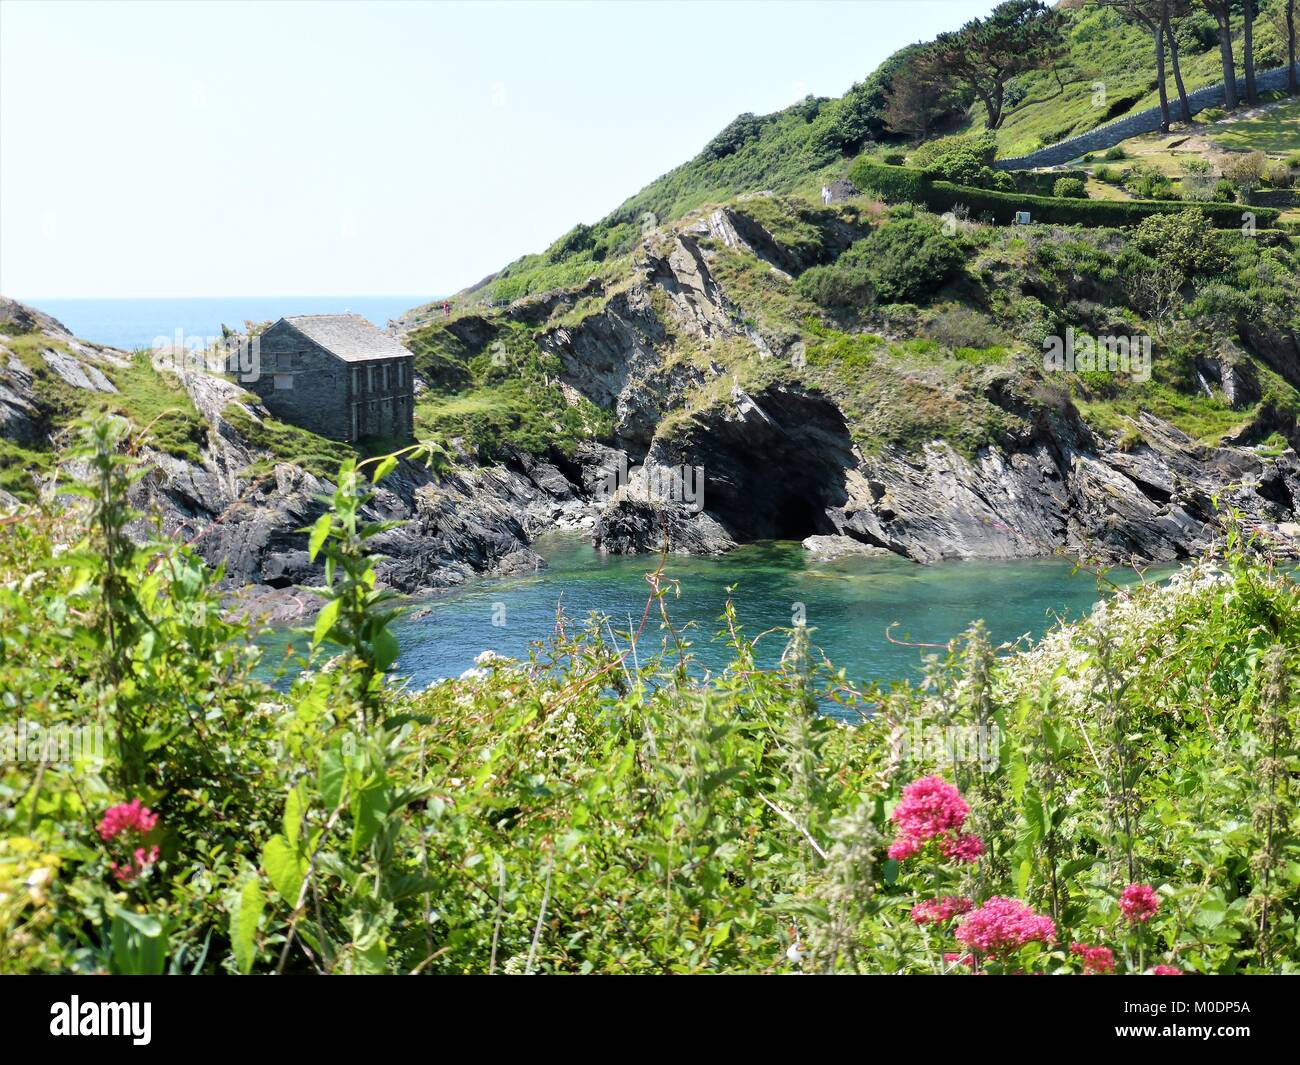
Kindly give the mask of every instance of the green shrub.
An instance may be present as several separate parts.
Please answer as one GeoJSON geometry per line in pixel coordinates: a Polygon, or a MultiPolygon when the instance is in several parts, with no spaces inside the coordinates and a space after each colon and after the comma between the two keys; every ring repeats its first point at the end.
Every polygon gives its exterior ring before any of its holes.
{"type": "Polygon", "coordinates": [[[1230,155],[1222,166],[1223,177],[1228,181],[1244,196],[1259,187],[1269,166],[1269,159],[1263,151],[1247,152],[1230,155]]]}
{"type": "Polygon", "coordinates": [[[982,188],[1014,188],[1010,176],[991,167],[997,151],[996,137],[992,132],[986,131],[978,135],[947,138],[922,145],[913,155],[912,164],[927,177],[982,188]]]}
{"type": "Polygon", "coordinates": [[[1158,260],[1175,265],[1189,276],[1200,274],[1213,275],[1226,268],[1227,258],[1220,243],[1220,239],[1207,224],[1204,211],[1199,208],[1190,208],[1177,214],[1160,214],[1143,219],[1137,226],[1135,242],[1140,250],[1158,260]]]}
{"type": "Polygon", "coordinates": [[[935,223],[916,218],[893,220],[851,248],[840,260],[845,268],[863,268],[881,301],[889,303],[916,302],[929,296],[957,273],[965,258],[961,246],[955,239],[945,235],[935,223]]]}
{"type": "Polygon", "coordinates": [[[1076,178],[1064,177],[1057,180],[1053,187],[1053,196],[1060,198],[1087,198],[1084,180],[1076,178]]]}
{"type": "Polygon", "coordinates": [[[1265,175],[1265,181],[1275,189],[1287,189],[1296,183],[1296,173],[1285,162],[1279,161],[1270,165],[1265,175]]]}
{"type": "Polygon", "coordinates": [[[1103,158],[1109,161],[1117,161],[1127,159],[1126,151],[1120,146],[1115,146],[1110,148],[1104,153],[1103,158]]]}
{"type": "Polygon", "coordinates": [[[1175,199],[1176,195],[1172,180],[1159,169],[1147,164],[1138,164],[1131,169],[1125,179],[1125,187],[1138,199],[1158,200],[1175,199]]]}
{"type": "Polygon", "coordinates": [[[856,310],[869,305],[874,299],[874,289],[865,267],[836,264],[825,266],[815,266],[803,272],[796,281],[796,289],[800,295],[822,307],[834,311],[856,310]]]}

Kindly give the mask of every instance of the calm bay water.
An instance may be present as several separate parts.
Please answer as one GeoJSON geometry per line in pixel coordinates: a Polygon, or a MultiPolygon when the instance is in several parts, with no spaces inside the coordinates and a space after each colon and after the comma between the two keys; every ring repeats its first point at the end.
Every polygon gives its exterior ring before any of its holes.
{"type": "MultiPolygon", "coordinates": [[[[964,630],[974,619],[984,618],[995,642],[1043,634],[1059,616],[1076,619],[1100,597],[1094,577],[1071,573],[1070,563],[1055,560],[954,562],[920,566],[895,557],[812,564],[797,542],[748,545],[722,558],[671,557],[664,576],[680,581],[681,598],[669,598],[670,615],[679,627],[693,621],[688,636],[700,667],[717,670],[731,660],[726,645],[714,639],[730,584],[741,624],[751,637],[771,627],[790,626],[795,604],[802,603],[813,641],[854,680],[886,682],[918,677],[924,651],[891,643],[885,633],[892,623],[894,638],[941,644],[964,630]]],[[[418,605],[419,616],[401,620],[396,629],[402,650],[394,671],[421,686],[439,678],[460,675],[484,649],[522,659],[531,643],[553,633],[558,603],[567,617],[581,622],[593,611],[609,618],[614,631],[626,631],[639,623],[648,594],[644,575],[656,565],[653,558],[620,556],[604,557],[575,537],[555,536],[536,544],[551,568],[526,578],[480,581],[418,605]]],[[[268,660],[279,661],[288,644],[305,649],[306,639],[281,633],[270,639],[268,660]]],[[[784,645],[776,633],[759,642],[760,664],[776,664],[784,645]]],[[[642,636],[642,651],[658,645],[661,636],[657,615],[652,615],[642,636]]],[[[1123,574],[1111,573],[1111,579],[1124,584],[1123,574]]]]}
{"type": "Polygon", "coordinates": [[[123,349],[152,348],[156,337],[172,339],[179,328],[186,338],[220,337],[222,324],[241,330],[245,320],[260,322],[295,314],[359,313],[381,328],[410,309],[430,300],[427,294],[422,296],[408,295],[340,297],[248,297],[102,299],[35,299],[24,301],[60,320],[76,337],[123,349]]]}

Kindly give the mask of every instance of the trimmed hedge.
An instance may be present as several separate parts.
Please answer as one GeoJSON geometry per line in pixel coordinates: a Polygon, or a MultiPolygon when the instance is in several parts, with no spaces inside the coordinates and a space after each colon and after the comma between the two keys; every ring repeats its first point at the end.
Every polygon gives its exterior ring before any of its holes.
{"type": "Polygon", "coordinates": [[[919,170],[882,164],[860,158],[850,171],[850,178],[857,187],[874,192],[888,202],[913,202],[940,213],[963,203],[975,218],[989,213],[997,223],[1011,224],[1017,211],[1029,211],[1033,222],[1100,227],[1119,227],[1133,225],[1154,214],[1177,213],[1192,207],[1201,209],[1215,228],[1234,229],[1241,227],[1243,212],[1249,210],[1255,215],[1256,226],[1263,228],[1274,224],[1280,212],[1276,209],[1229,204],[1139,200],[1115,201],[1070,199],[980,189],[929,180],[919,170]]]}

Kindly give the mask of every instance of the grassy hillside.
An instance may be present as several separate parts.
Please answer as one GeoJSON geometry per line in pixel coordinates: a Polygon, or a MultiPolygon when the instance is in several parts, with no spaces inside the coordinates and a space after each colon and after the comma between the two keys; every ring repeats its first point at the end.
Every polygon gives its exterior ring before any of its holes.
{"type": "MultiPolygon", "coordinates": [[[[1123,20],[1114,8],[1083,5],[1064,12],[1069,21],[1069,51],[1059,79],[1053,71],[1030,72],[1015,81],[1022,98],[1006,115],[997,133],[1000,156],[1018,156],[1102,125],[1125,114],[1159,105],[1152,40],[1146,31],[1123,20]],[[1105,92],[1098,95],[1097,82],[1105,92]]],[[[1223,79],[1213,20],[1196,5],[1197,10],[1176,24],[1184,83],[1188,92],[1223,79]]],[[[1271,69],[1285,63],[1285,44],[1266,17],[1255,19],[1254,44],[1257,70],[1271,69]]],[[[969,127],[983,129],[985,113],[982,105],[972,107],[969,127]]],[[[1235,23],[1238,76],[1241,76],[1241,19],[1235,23]]],[[[1167,90],[1172,104],[1177,98],[1171,68],[1167,90]]]]}
{"type": "MultiPolygon", "coordinates": [[[[627,268],[624,259],[648,228],[674,221],[702,206],[756,190],[814,193],[828,177],[842,176],[858,153],[899,151],[908,145],[885,128],[884,107],[894,73],[916,46],[910,46],[887,59],[878,69],[838,99],[810,97],[770,116],[741,115],[720,132],[694,158],[652,182],[598,222],[576,226],[544,252],[523,257],[462,295],[457,304],[507,300],[580,282],[591,276],[617,276],[627,268]]],[[[1128,112],[1152,107],[1158,102],[1151,40],[1140,28],[1124,22],[1114,9],[1072,5],[1062,12],[1067,22],[1068,53],[1057,71],[1032,72],[1015,80],[1010,88],[1011,105],[996,136],[1000,156],[1020,155],[1103,124],[1128,112]],[[1104,86],[1104,99],[1097,97],[1097,82],[1104,86]]],[[[1221,71],[1212,20],[1199,10],[1177,24],[1183,73],[1188,92],[1221,79],[1221,71]]],[[[1285,46],[1267,17],[1259,17],[1254,30],[1258,70],[1284,63],[1285,46]]],[[[984,128],[984,110],[978,103],[953,133],[984,128]]],[[[1168,92],[1175,93],[1171,73],[1168,92]]],[[[956,27],[935,26],[936,32],[956,27]]]]}

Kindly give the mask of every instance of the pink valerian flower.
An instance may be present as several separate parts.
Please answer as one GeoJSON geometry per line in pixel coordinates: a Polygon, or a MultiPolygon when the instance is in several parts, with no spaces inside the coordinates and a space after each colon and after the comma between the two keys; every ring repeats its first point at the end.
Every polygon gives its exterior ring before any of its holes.
{"type": "Polygon", "coordinates": [[[1070,953],[1080,957],[1082,961],[1084,974],[1113,974],[1115,970],[1114,954],[1110,948],[1103,946],[1090,946],[1075,941],[1070,947],[1070,953]]]}
{"type": "Polygon", "coordinates": [[[911,910],[911,920],[918,925],[947,923],[955,917],[969,912],[973,904],[971,899],[964,897],[947,896],[936,899],[919,901],[911,910]]]}
{"type": "Polygon", "coordinates": [[[980,908],[968,914],[957,928],[955,938],[964,946],[981,954],[997,957],[1009,954],[1031,942],[1054,943],[1056,938],[1055,925],[1051,918],[1034,913],[1028,906],[1018,900],[1004,897],[992,897],[980,908]]]}
{"type": "Polygon", "coordinates": [[[1152,887],[1146,884],[1132,884],[1124,889],[1119,900],[1119,907],[1125,918],[1132,923],[1147,922],[1159,909],[1159,899],[1152,887]]]}
{"type": "Polygon", "coordinates": [[[918,779],[905,787],[900,800],[891,816],[899,828],[900,834],[924,841],[961,828],[970,809],[956,788],[937,775],[918,779]]]}
{"type": "Polygon", "coordinates": [[[889,858],[900,861],[915,855],[922,849],[922,842],[912,837],[901,836],[892,843],[887,852],[889,858]]]}
{"type": "Polygon", "coordinates": [[[143,836],[148,834],[156,825],[158,817],[136,798],[129,803],[115,805],[106,811],[98,827],[98,832],[103,840],[109,841],[125,831],[134,831],[143,836]]]}
{"type": "Polygon", "coordinates": [[[130,802],[116,805],[107,810],[96,829],[105,842],[116,842],[113,849],[126,855],[121,861],[110,861],[109,867],[118,883],[129,883],[158,861],[160,848],[156,845],[145,846],[145,838],[158,824],[158,816],[142,804],[137,797],[130,802]]]}
{"type": "Polygon", "coordinates": [[[1173,966],[1161,964],[1155,966],[1149,970],[1149,974],[1154,975],[1184,975],[1183,971],[1173,966]]]}
{"type": "Polygon", "coordinates": [[[888,851],[888,857],[900,861],[918,854],[927,841],[937,840],[941,853],[947,858],[957,861],[974,861],[984,852],[983,842],[976,836],[960,833],[970,809],[955,787],[936,775],[917,779],[905,787],[901,798],[890,817],[898,827],[898,833],[888,851]]]}
{"type": "Polygon", "coordinates": [[[964,954],[953,952],[945,952],[943,955],[943,962],[948,965],[957,965],[969,967],[973,964],[973,956],[970,954],[964,954]]]}
{"type": "Polygon", "coordinates": [[[979,837],[972,834],[963,834],[956,837],[945,837],[940,839],[939,846],[944,856],[952,860],[960,862],[975,862],[984,852],[985,848],[983,842],[979,837]]]}
{"type": "Polygon", "coordinates": [[[110,867],[114,876],[119,882],[128,883],[158,860],[159,854],[159,847],[155,845],[147,849],[142,847],[136,848],[131,859],[122,863],[110,862],[110,867]]]}

